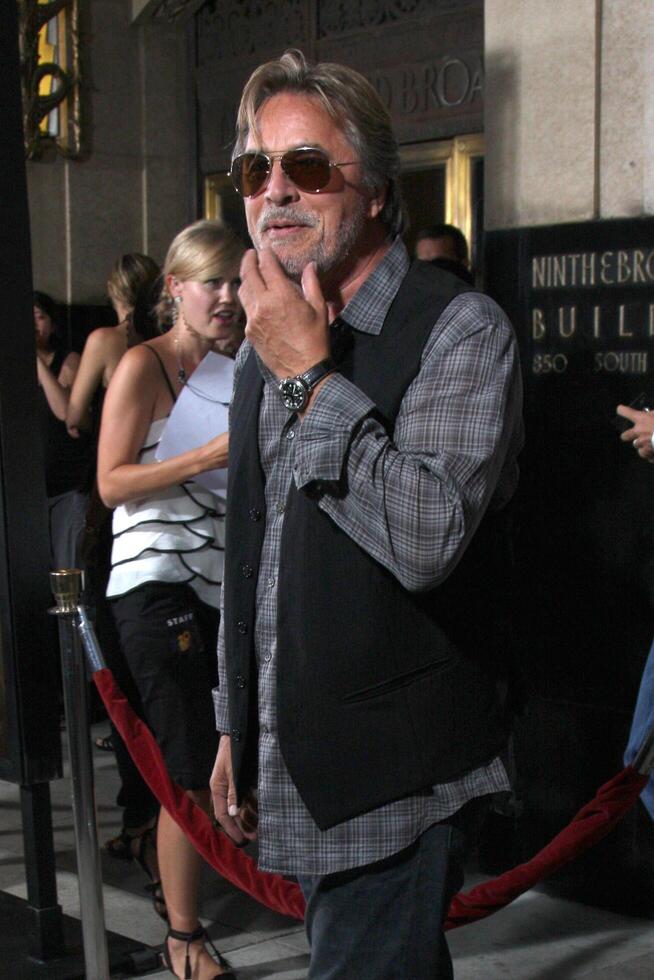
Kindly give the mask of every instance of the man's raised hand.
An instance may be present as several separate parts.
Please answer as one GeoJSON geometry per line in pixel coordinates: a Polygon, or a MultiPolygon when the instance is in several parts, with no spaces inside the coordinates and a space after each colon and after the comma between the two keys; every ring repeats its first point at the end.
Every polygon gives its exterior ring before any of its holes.
{"type": "Polygon", "coordinates": [[[314,263],[309,263],[303,271],[301,285],[294,283],[287,275],[272,249],[266,248],[258,253],[252,249],[246,252],[241,265],[241,284],[239,296],[247,315],[246,335],[269,370],[279,378],[298,375],[330,355],[327,307],[322,292],[314,263]]]}

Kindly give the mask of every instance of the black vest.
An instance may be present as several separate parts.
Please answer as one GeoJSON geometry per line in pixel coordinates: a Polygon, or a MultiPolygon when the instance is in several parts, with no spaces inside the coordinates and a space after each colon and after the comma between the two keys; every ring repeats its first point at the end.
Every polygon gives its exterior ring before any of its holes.
{"type": "MultiPolygon", "coordinates": [[[[502,645],[492,638],[497,609],[490,585],[497,582],[494,520],[485,519],[453,573],[436,590],[412,594],[355,543],[316,505],[320,493],[348,493],[344,479],[339,485],[299,491],[291,484],[285,512],[279,573],[277,703],[280,748],[290,774],[316,824],[323,829],[408,794],[460,776],[495,756],[506,738],[506,722],[495,690],[502,645]]],[[[257,679],[253,645],[256,581],[265,526],[264,480],[258,456],[258,421],[263,383],[253,351],[244,365],[234,395],[230,441],[224,608],[232,757],[239,799],[256,780],[257,724],[257,679]]],[[[468,288],[450,275],[424,263],[415,263],[407,274],[378,336],[355,331],[339,362],[339,370],[375,402],[378,417],[390,436],[405,390],[418,373],[422,351],[439,316],[454,296],[468,288]]]]}

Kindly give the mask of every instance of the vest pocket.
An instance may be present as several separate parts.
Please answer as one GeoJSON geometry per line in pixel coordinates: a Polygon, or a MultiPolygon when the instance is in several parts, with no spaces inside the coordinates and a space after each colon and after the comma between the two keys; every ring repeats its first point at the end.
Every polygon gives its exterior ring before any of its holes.
{"type": "Polygon", "coordinates": [[[346,703],[354,703],[364,701],[396,691],[430,675],[446,672],[456,666],[456,659],[448,658],[424,664],[375,684],[355,691],[343,696],[342,701],[346,703]]]}

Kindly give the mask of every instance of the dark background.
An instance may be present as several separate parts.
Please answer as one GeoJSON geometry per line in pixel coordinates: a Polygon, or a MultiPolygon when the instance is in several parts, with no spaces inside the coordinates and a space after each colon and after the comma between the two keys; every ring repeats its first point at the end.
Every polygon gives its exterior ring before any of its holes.
{"type": "MultiPolygon", "coordinates": [[[[519,340],[525,384],[526,447],[520,458],[521,482],[515,512],[517,657],[523,672],[528,702],[517,726],[514,746],[517,774],[517,794],[525,810],[516,822],[511,859],[524,860],[551,839],[608,778],[620,770],[639,682],[654,631],[654,468],[639,458],[630,445],[620,442],[614,407],[645,392],[648,405],[654,406],[654,343],[647,336],[646,305],[654,300],[653,285],[538,291],[531,289],[531,256],[653,246],[654,220],[633,219],[487,233],[486,243],[486,288],[512,318],[519,340]],[[588,335],[536,344],[531,333],[531,309],[538,305],[554,323],[560,306],[578,303],[580,326],[591,304],[601,304],[607,336],[599,341],[588,335]],[[594,354],[609,350],[648,350],[649,374],[595,373],[594,354]],[[643,315],[634,339],[617,338],[617,305],[628,302],[643,315]],[[535,354],[565,351],[569,366],[563,374],[532,372],[535,354]]],[[[611,837],[557,875],[552,886],[576,897],[627,910],[654,910],[654,826],[640,803],[611,837]]]]}

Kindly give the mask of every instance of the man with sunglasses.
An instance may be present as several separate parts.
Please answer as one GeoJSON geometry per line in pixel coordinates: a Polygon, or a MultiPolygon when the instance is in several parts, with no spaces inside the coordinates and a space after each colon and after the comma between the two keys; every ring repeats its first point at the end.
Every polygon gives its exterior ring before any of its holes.
{"type": "Polygon", "coordinates": [[[215,691],[217,725],[222,734],[212,784],[216,817],[237,844],[258,835],[261,868],[297,876],[307,901],[306,923],[311,949],[310,980],[431,980],[453,976],[442,927],[452,893],[461,885],[464,832],[480,799],[509,786],[498,754],[506,738],[506,714],[496,692],[501,648],[492,628],[499,615],[491,583],[499,582],[496,511],[513,495],[522,436],[520,375],[514,335],[500,309],[453,277],[424,263],[410,264],[403,244],[398,151],[387,113],[367,80],[344,66],[308,63],[294,50],[256,70],[243,90],[231,176],[244,202],[254,249],[243,258],[240,296],[247,314],[246,342],[238,355],[230,428],[230,477],[223,615],[219,643],[220,688],[215,691]]]}

